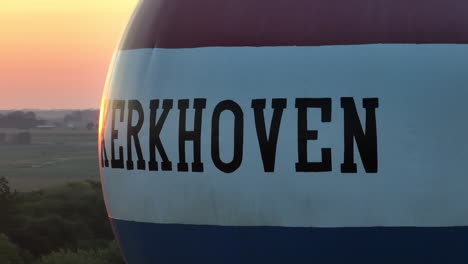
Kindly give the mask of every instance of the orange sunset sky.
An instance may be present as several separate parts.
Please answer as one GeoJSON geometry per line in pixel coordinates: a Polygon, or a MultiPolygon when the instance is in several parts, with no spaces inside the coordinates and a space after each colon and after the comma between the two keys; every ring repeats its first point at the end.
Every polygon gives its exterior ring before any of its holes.
{"type": "Polygon", "coordinates": [[[58,108],[74,109],[83,108],[99,108],[100,101],[108,67],[114,51],[138,0],[0,0],[0,109],[12,109],[39,108],[43,109],[58,108]]]}

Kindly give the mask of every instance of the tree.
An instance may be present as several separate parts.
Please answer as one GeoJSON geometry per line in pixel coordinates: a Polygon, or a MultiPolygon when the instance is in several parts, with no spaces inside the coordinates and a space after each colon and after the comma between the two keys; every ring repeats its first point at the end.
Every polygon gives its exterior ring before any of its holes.
{"type": "Polygon", "coordinates": [[[20,264],[24,263],[24,261],[22,257],[21,258],[20,249],[14,244],[13,244],[5,234],[0,234],[0,263],[5,264],[20,264]]]}
{"type": "Polygon", "coordinates": [[[87,129],[89,130],[93,129],[95,125],[94,124],[93,122],[88,122],[86,126],[87,129]]]}
{"type": "Polygon", "coordinates": [[[37,125],[44,123],[44,121],[42,120],[38,120],[35,113],[33,112],[12,111],[4,115],[0,115],[0,127],[9,128],[15,128],[26,129],[34,127],[37,125]]]}
{"type": "Polygon", "coordinates": [[[108,241],[113,240],[113,234],[108,219],[102,194],[100,183],[91,181],[82,181],[78,182],[70,182],[65,185],[53,187],[45,190],[27,193],[20,193],[17,206],[20,212],[17,218],[18,227],[11,233],[7,233],[13,241],[36,256],[48,254],[60,248],[69,248],[73,249],[80,248],[86,249],[101,248],[106,246],[108,241]]]}
{"type": "Polygon", "coordinates": [[[72,121],[82,121],[83,119],[83,115],[81,111],[74,111],[69,114],[65,115],[64,120],[65,123],[72,121]]]}
{"type": "Polygon", "coordinates": [[[75,251],[68,249],[61,249],[50,254],[42,257],[34,264],[125,264],[115,243],[116,242],[111,242],[107,248],[94,250],[94,249],[85,250],[79,249],[75,251]]]}
{"type": "Polygon", "coordinates": [[[39,191],[21,192],[11,191],[7,178],[0,177],[0,233],[5,233],[0,238],[0,264],[19,263],[50,264],[61,263],[117,264],[124,263],[117,246],[115,242],[108,243],[114,239],[106,212],[100,183],[92,180],[73,182],[39,191]]]}
{"type": "Polygon", "coordinates": [[[0,177],[0,201],[7,199],[11,194],[8,180],[4,177],[0,177]]]}
{"type": "Polygon", "coordinates": [[[17,192],[12,192],[9,186],[8,180],[4,177],[0,177],[0,212],[2,212],[2,217],[0,217],[0,232],[9,233],[12,229],[15,223],[14,219],[16,214],[16,208],[15,204],[16,202],[17,192]]]}

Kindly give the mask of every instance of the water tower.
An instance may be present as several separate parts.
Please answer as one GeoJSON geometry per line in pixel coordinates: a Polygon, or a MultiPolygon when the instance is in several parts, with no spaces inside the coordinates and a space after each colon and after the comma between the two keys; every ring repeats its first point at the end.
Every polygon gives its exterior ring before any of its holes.
{"type": "Polygon", "coordinates": [[[143,0],[139,4],[112,64],[103,97],[99,145],[102,182],[109,216],[128,263],[429,263],[467,263],[468,256],[468,2],[461,0],[196,0],[143,0]]]}

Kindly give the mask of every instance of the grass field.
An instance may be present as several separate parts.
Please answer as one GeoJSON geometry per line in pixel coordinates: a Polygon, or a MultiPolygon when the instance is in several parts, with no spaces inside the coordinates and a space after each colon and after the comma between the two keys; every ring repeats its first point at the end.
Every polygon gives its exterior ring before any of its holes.
{"type": "MultiPolygon", "coordinates": [[[[32,137],[32,145],[0,145],[0,176],[4,176],[10,181],[11,187],[20,191],[29,191],[63,183],[79,179],[99,179],[99,174],[97,148],[97,131],[60,129],[44,130],[30,129],[32,137]]],[[[0,132],[15,133],[22,131],[13,129],[2,129],[0,132]]]]}

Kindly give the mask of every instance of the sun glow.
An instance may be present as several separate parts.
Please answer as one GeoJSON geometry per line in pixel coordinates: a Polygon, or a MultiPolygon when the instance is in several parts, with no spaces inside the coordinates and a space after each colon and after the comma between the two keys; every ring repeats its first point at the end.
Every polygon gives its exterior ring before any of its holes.
{"type": "Polygon", "coordinates": [[[3,1],[1,11],[2,13],[9,12],[35,12],[33,13],[42,12],[66,11],[81,12],[94,11],[98,10],[106,12],[122,11],[125,12],[136,4],[137,0],[16,0],[14,1],[3,1]]]}
{"type": "Polygon", "coordinates": [[[0,10],[0,90],[2,94],[0,101],[0,109],[37,108],[98,108],[107,70],[111,60],[113,52],[118,43],[130,16],[138,0],[16,0],[14,1],[3,1],[0,10]]]}

